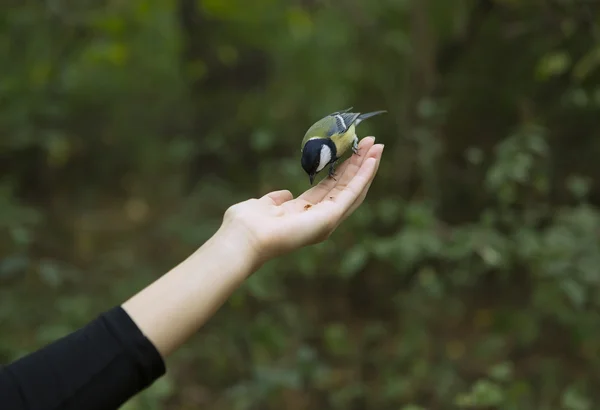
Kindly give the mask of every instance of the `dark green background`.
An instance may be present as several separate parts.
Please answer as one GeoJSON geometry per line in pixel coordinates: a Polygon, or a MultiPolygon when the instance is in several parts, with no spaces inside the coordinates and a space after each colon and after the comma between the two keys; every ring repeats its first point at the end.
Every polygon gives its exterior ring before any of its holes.
{"type": "Polygon", "coordinates": [[[291,409],[397,410],[479,408],[593,410],[600,404],[600,248],[599,175],[600,153],[600,5],[593,1],[305,0],[81,0],[7,1],[0,8],[0,358],[5,363],[75,329],[133,294],[190,254],[215,231],[228,205],[278,189],[290,189],[296,196],[309,186],[299,162],[299,145],[306,129],[322,115],[352,106],[361,112],[384,109],[390,112],[362,124],[360,136],[373,135],[386,146],[379,173],[363,206],[325,243],[268,264],[240,288],[204,329],[168,362],[169,373],[124,409],[291,409]]]}

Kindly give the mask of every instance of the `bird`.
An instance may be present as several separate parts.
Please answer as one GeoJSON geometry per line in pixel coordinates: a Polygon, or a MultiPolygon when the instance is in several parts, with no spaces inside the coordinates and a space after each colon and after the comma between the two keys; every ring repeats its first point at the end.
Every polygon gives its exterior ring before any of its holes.
{"type": "Polygon", "coordinates": [[[313,185],[315,176],[329,164],[328,176],[335,180],[335,164],[350,147],[354,154],[358,155],[358,138],[356,134],[356,127],[365,119],[388,112],[384,110],[362,113],[350,112],[353,107],[344,110],[334,112],[320,119],[309,128],[304,136],[301,146],[301,163],[302,167],[309,177],[310,184],[313,185]]]}

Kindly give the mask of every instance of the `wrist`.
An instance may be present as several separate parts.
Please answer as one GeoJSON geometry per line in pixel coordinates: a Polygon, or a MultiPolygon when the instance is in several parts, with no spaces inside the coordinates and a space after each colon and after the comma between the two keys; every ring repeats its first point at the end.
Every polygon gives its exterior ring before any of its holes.
{"type": "Polygon", "coordinates": [[[221,228],[195,252],[184,261],[124,303],[123,307],[146,336],[152,341],[163,357],[167,356],[199,329],[221,306],[246,278],[257,269],[260,263],[251,241],[244,233],[226,225],[221,228]]]}
{"type": "Polygon", "coordinates": [[[232,268],[245,276],[249,276],[265,262],[261,256],[260,247],[255,237],[244,227],[228,223],[224,223],[205,245],[208,251],[212,254],[216,254],[224,263],[233,264],[232,268]]]}

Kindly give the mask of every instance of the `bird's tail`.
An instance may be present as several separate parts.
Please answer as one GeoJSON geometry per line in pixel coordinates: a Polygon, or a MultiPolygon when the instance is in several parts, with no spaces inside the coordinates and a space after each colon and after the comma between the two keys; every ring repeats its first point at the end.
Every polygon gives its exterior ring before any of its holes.
{"type": "Polygon", "coordinates": [[[355,122],[355,125],[357,125],[364,120],[379,114],[385,113],[388,111],[384,110],[379,110],[381,111],[375,111],[367,113],[360,114],[357,118],[355,122]]]}

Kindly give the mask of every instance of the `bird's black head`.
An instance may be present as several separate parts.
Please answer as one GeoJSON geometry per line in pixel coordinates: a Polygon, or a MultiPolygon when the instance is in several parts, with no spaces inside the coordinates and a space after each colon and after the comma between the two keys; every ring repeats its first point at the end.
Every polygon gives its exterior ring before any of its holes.
{"type": "Polygon", "coordinates": [[[311,186],[313,183],[315,175],[336,158],[336,148],[334,143],[328,139],[314,139],[308,141],[305,145],[302,151],[301,164],[306,173],[309,175],[311,186]]]}

